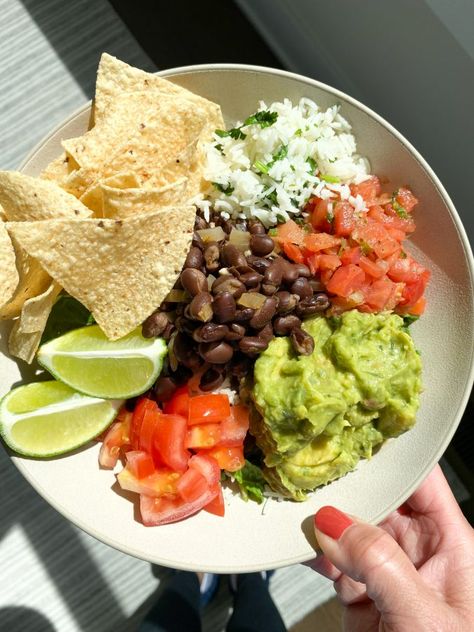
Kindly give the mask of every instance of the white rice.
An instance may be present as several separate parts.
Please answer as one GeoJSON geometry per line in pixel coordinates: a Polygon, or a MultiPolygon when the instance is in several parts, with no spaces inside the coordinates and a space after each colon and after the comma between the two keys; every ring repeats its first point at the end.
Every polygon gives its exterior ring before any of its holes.
{"type": "Polygon", "coordinates": [[[315,195],[323,199],[330,199],[339,196],[348,201],[359,211],[366,210],[362,198],[351,196],[348,184],[366,179],[369,174],[369,165],[367,160],[356,153],[356,143],[349,124],[339,113],[339,107],[335,105],[325,110],[320,110],[317,104],[307,98],[302,98],[295,107],[288,99],[268,105],[260,101],[258,112],[268,111],[277,114],[276,122],[264,127],[257,123],[248,125],[236,124],[246,138],[236,138],[214,134],[214,140],[206,146],[207,160],[204,175],[207,180],[214,184],[206,198],[198,200],[197,204],[208,218],[211,207],[220,212],[226,219],[258,218],[268,227],[298,215],[310,197],[315,195]]]}

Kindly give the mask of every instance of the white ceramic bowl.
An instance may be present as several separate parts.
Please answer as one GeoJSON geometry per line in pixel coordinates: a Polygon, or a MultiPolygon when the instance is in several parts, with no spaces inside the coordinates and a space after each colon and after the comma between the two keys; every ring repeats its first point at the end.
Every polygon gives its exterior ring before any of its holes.
{"type": "MultiPolygon", "coordinates": [[[[426,314],[411,328],[424,364],[424,392],[416,426],[402,437],[388,442],[370,462],[362,461],[356,471],[318,491],[305,503],[268,501],[264,506],[245,502],[226,489],[226,514],[224,519],[203,512],[183,522],[155,528],[145,528],[139,521],[130,498],[118,492],[113,473],[99,469],[97,463],[98,445],[94,444],[70,456],[44,461],[12,457],[15,464],[38,492],[69,520],[100,540],[122,551],[154,563],[177,568],[228,573],[275,568],[310,559],[314,556],[311,517],[321,505],[332,504],[372,522],[378,522],[403,502],[425,477],[445,450],[462,416],[472,384],[474,312],[473,299],[473,258],[466,235],[455,209],[441,183],[422,157],[392,126],[366,107],[343,93],[310,79],[279,70],[237,65],[204,65],[169,70],[161,74],[191,90],[221,104],[227,123],[244,118],[255,110],[260,99],[268,103],[287,97],[294,101],[303,96],[310,97],[323,107],[341,102],[343,114],[353,125],[359,152],[370,159],[373,173],[387,177],[394,186],[408,184],[421,201],[415,212],[417,230],[411,240],[411,249],[432,272],[426,314]]],[[[37,175],[60,151],[60,139],[82,134],[86,130],[90,111],[90,104],[73,114],[33,151],[21,167],[26,174],[37,175]]],[[[2,354],[0,358],[0,396],[21,379],[31,380],[33,372],[2,354]]]]}

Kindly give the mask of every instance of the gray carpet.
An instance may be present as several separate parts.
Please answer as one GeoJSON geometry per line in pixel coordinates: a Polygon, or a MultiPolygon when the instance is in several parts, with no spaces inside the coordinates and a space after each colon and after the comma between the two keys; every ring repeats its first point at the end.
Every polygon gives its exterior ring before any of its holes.
{"type": "MultiPolygon", "coordinates": [[[[166,569],[152,569],[149,564],[125,555],[97,541],[70,524],[38,496],[13,466],[4,450],[0,446],[0,630],[11,632],[132,632],[151,602],[160,580],[167,574],[166,569]]],[[[97,64],[102,51],[107,51],[128,62],[148,70],[154,69],[151,62],[105,0],[0,0],[0,169],[16,169],[31,148],[57,124],[92,96],[97,64]]],[[[330,583],[301,565],[277,571],[271,581],[271,591],[289,627],[334,594],[330,583]]],[[[224,587],[205,615],[205,630],[220,631],[229,612],[230,602],[224,587]]]]}

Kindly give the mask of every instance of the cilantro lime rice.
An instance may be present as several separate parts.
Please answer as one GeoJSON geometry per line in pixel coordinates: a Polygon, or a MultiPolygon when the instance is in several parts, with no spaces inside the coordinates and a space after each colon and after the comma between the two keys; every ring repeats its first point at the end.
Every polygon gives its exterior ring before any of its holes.
{"type": "Polygon", "coordinates": [[[262,100],[256,113],[229,130],[216,130],[213,141],[207,145],[207,162],[203,176],[214,185],[206,200],[199,201],[199,206],[207,217],[212,207],[226,219],[259,219],[267,228],[299,214],[311,196],[327,199],[338,196],[349,201],[358,211],[364,210],[363,200],[351,196],[348,184],[366,179],[369,172],[368,161],[356,153],[356,142],[349,123],[341,116],[337,104],[323,111],[310,99],[302,98],[296,106],[287,99],[267,106],[262,100]]]}

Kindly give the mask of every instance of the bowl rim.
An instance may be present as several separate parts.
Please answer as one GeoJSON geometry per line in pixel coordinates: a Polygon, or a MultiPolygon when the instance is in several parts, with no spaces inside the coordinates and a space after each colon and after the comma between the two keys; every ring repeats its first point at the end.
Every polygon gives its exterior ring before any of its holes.
{"type": "MultiPolygon", "coordinates": [[[[460,217],[448,193],[434,171],[416,148],[389,122],[366,105],[340,90],[307,76],[271,67],[243,64],[216,63],[181,66],[158,71],[159,76],[170,78],[186,75],[220,71],[258,73],[275,75],[311,85],[342,99],[374,119],[402,144],[417,161],[434,184],[447,207],[458,233],[466,259],[471,287],[474,287],[474,258],[470,243],[460,217]]],[[[100,534],[88,523],[71,515],[69,511],[58,505],[46,490],[35,484],[35,480],[24,465],[25,460],[9,452],[15,465],[32,486],[46,499],[49,504],[75,525],[97,539],[125,553],[144,560],[159,564],[169,565],[170,561],[156,556],[152,559],[131,547],[100,534]]],[[[458,427],[468,402],[474,381],[474,341],[471,341],[471,368],[466,378],[463,395],[453,416],[454,422],[445,435],[436,454],[436,463],[441,458],[458,427]]],[[[93,100],[89,100],[60,122],[31,149],[18,167],[18,171],[23,171],[27,165],[49,140],[75,119],[90,110],[93,100]]],[[[422,465],[415,480],[398,498],[393,500],[388,509],[375,517],[370,521],[376,524],[382,520],[413,493],[433,468],[433,463],[422,465]]],[[[272,569],[310,560],[311,556],[300,554],[273,564],[272,569]]],[[[216,572],[234,572],[234,569],[196,568],[191,562],[185,569],[198,571],[205,570],[216,572]]],[[[259,566],[249,566],[247,572],[251,572],[261,570],[259,566]]],[[[474,307],[474,293],[470,298],[474,307]]],[[[474,316],[472,326],[474,330],[474,316]]],[[[241,568],[236,572],[243,572],[241,568]]]]}

